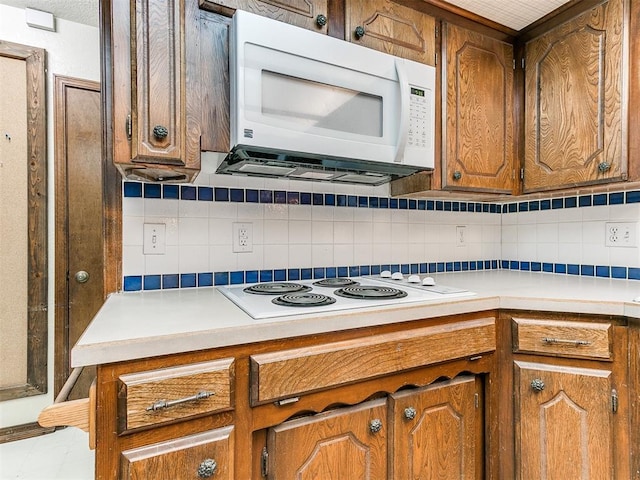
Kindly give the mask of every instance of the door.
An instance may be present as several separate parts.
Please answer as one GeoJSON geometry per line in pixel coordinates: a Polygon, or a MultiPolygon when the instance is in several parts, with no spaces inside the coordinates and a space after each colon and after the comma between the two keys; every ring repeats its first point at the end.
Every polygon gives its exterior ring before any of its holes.
{"type": "Polygon", "coordinates": [[[392,395],[390,401],[392,437],[390,456],[393,470],[389,478],[413,480],[422,479],[473,480],[483,478],[482,462],[483,458],[483,439],[482,416],[480,405],[480,380],[472,376],[461,376],[449,381],[438,382],[424,389],[403,391],[392,395]]]}
{"type": "MultiPolygon", "coordinates": [[[[55,76],[55,113],[56,239],[55,261],[56,265],[55,281],[56,289],[55,378],[55,393],[59,392],[70,373],[69,352],[103,302],[105,296],[104,271],[105,267],[104,256],[105,248],[103,196],[103,162],[101,149],[102,131],[100,100],[100,88],[99,83],[65,77],[55,76]]],[[[90,383],[95,375],[95,369],[85,369],[70,396],[72,399],[86,397],[90,383]]]]}
{"type": "Polygon", "coordinates": [[[269,430],[268,435],[269,468],[267,478],[282,480],[318,480],[322,479],[367,480],[387,480],[387,456],[386,399],[380,399],[358,405],[354,407],[344,408],[321,414],[289,421],[269,430]]]}
{"type": "Polygon", "coordinates": [[[516,478],[523,480],[535,479],[556,480],[568,480],[609,479],[614,478],[613,459],[613,448],[612,388],[611,371],[602,369],[591,369],[522,362],[515,362],[516,414],[516,478]]]}

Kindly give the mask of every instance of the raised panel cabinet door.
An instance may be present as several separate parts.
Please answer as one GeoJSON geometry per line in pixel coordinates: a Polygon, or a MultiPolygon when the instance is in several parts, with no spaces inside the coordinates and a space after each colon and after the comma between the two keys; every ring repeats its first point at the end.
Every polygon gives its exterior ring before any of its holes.
{"type": "Polygon", "coordinates": [[[217,480],[235,480],[233,450],[234,446],[233,427],[230,426],[207,432],[121,452],[120,471],[121,480],[155,480],[159,479],[188,480],[210,478],[217,480]]]}
{"type": "Polygon", "coordinates": [[[200,0],[201,8],[227,14],[236,9],[247,11],[283,22],[326,34],[328,25],[327,10],[327,0],[200,0]]]}
{"type": "Polygon", "coordinates": [[[624,102],[626,83],[624,79],[623,60],[625,37],[624,0],[610,0],[526,44],[525,99],[525,165],[524,192],[541,191],[625,179],[627,174],[625,130],[626,119],[624,102]]]}
{"type": "Polygon", "coordinates": [[[448,381],[442,381],[422,389],[405,391],[391,395],[390,402],[392,437],[390,446],[391,472],[390,478],[411,480],[424,479],[474,480],[483,478],[482,464],[483,454],[483,441],[482,416],[480,406],[480,380],[472,376],[462,376],[448,381]]]}
{"type": "Polygon", "coordinates": [[[615,478],[613,465],[612,372],[607,370],[568,367],[515,361],[516,411],[516,478],[520,480],[538,479],[555,480],[565,480],[610,479],[615,478]]]}
{"type": "Polygon", "coordinates": [[[345,5],[345,35],[348,40],[380,51],[426,64],[435,66],[435,32],[436,22],[435,18],[423,13],[387,0],[346,0],[345,5]]]}
{"type": "Polygon", "coordinates": [[[288,421],[268,431],[268,479],[287,480],[318,480],[322,479],[369,480],[387,480],[387,418],[386,399],[379,399],[352,407],[344,408],[308,417],[288,421]]]}
{"type": "Polygon", "coordinates": [[[513,90],[514,86],[513,59],[513,46],[487,36],[445,22],[443,26],[443,86],[447,89],[443,96],[443,171],[442,185],[444,189],[504,193],[512,193],[514,187],[515,167],[513,90]]]}

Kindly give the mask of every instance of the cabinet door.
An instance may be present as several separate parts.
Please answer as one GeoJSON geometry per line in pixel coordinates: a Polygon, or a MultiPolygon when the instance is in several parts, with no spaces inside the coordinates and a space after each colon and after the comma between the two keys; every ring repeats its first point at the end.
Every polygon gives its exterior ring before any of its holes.
{"type": "Polygon", "coordinates": [[[387,0],[346,0],[345,5],[345,34],[348,40],[361,44],[365,46],[404,58],[431,65],[435,65],[435,18],[423,13],[387,0]]]}
{"type": "Polygon", "coordinates": [[[482,417],[480,405],[480,380],[472,376],[464,376],[448,381],[439,382],[423,389],[400,392],[392,395],[390,401],[392,439],[390,450],[391,466],[392,470],[390,478],[403,479],[448,479],[469,480],[482,478],[483,440],[482,417]]]}
{"type": "Polygon", "coordinates": [[[200,124],[201,110],[199,97],[200,83],[198,66],[199,56],[199,19],[197,3],[183,0],[137,0],[133,2],[111,2],[112,27],[110,51],[112,58],[113,92],[112,118],[113,122],[113,156],[115,164],[126,177],[135,176],[148,180],[191,181],[200,167],[200,124]]]}
{"type": "Polygon", "coordinates": [[[120,478],[124,480],[168,479],[175,480],[188,480],[211,477],[217,480],[234,480],[233,455],[233,427],[226,427],[216,430],[130,450],[123,451],[121,455],[121,473],[120,478]]]}
{"type": "Polygon", "coordinates": [[[443,39],[444,85],[447,89],[443,99],[443,188],[452,190],[483,191],[512,193],[515,175],[513,96],[513,46],[475,32],[450,24],[443,24],[443,39]]]}
{"type": "Polygon", "coordinates": [[[236,9],[247,11],[288,23],[294,25],[327,34],[327,0],[205,0],[200,0],[201,7],[217,12],[229,14],[236,9]]]}
{"type": "Polygon", "coordinates": [[[612,390],[611,371],[606,370],[566,367],[516,361],[515,366],[516,414],[516,461],[517,478],[522,480],[537,479],[557,480],[580,479],[613,479],[612,390]]]}
{"type": "Polygon", "coordinates": [[[623,87],[627,84],[623,79],[623,57],[624,25],[622,0],[610,0],[526,44],[525,101],[525,166],[524,191],[530,192],[626,179],[627,167],[623,133],[626,120],[622,109],[623,87]]]}
{"type": "Polygon", "coordinates": [[[356,479],[379,480],[387,479],[387,456],[386,399],[380,399],[348,408],[344,408],[314,416],[288,421],[268,431],[268,478],[282,480],[356,479]]]}

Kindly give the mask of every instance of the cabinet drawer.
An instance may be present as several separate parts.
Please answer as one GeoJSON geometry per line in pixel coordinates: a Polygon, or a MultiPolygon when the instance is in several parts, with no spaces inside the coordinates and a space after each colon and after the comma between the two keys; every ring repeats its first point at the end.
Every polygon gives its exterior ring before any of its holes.
{"type": "Polygon", "coordinates": [[[128,430],[183,419],[197,415],[230,409],[233,405],[232,399],[234,360],[228,358],[219,360],[162,369],[120,376],[119,401],[119,409],[120,431],[128,430]]]}
{"type": "Polygon", "coordinates": [[[512,326],[513,330],[514,352],[529,353],[535,353],[558,356],[585,358],[604,359],[608,360],[612,359],[612,325],[608,323],[592,323],[576,321],[513,318],[512,326]]]}
{"type": "Polygon", "coordinates": [[[251,399],[253,405],[341,385],[443,362],[494,351],[496,347],[495,318],[484,318],[379,335],[309,347],[251,356],[251,399]]]}
{"type": "Polygon", "coordinates": [[[217,480],[234,480],[234,465],[233,448],[234,444],[233,427],[229,426],[224,428],[121,452],[120,466],[122,480],[147,479],[168,479],[177,480],[184,479],[213,478],[217,480]]]}

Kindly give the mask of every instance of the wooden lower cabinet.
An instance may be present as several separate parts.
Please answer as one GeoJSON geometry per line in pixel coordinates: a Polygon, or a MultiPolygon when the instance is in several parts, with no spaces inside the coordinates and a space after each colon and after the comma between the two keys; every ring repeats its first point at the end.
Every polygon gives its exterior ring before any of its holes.
{"type": "Polygon", "coordinates": [[[270,429],[268,433],[268,479],[303,480],[330,479],[444,479],[473,480],[483,478],[483,425],[480,400],[482,388],[480,379],[469,374],[451,380],[441,381],[424,388],[404,390],[383,398],[313,416],[292,420],[270,429]]]}
{"type": "Polygon", "coordinates": [[[390,396],[390,479],[447,479],[470,480],[483,478],[483,424],[481,398],[481,379],[466,375],[447,381],[438,382],[425,388],[400,392],[390,396]]]}
{"type": "Polygon", "coordinates": [[[616,395],[612,383],[612,372],[608,369],[571,367],[515,361],[516,413],[516,478],[522,480],[537,479],[558,480],[581,479],[615,479],[613,454],[614,438],[613,419],[616,401],[616,395]]]}
{"type": "Polygon", "coordinates": [[[270,429],[268,435],[268,479],[289,480],[350,479],[387,480],[387,440],[386,399],[378,399],[352,407],[340,409],[310,417],[301,418],[289,421],[270,429]]]}
{"type": "Polygon", "coordinates": [[[234,480],[233,435],[233,427],[229,426],[212,431],[180,438],[125,451],[121,455],[121,470],[120,477],[124,480],[168,479],[175,480],[188,480],[202,478],[214,478],[218,480],[234,480]]]}

